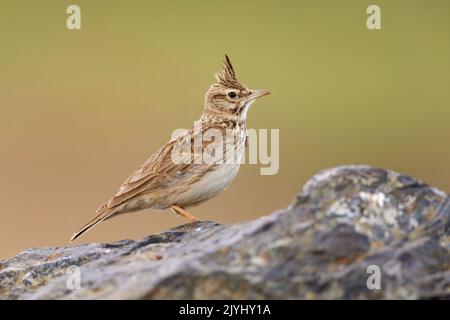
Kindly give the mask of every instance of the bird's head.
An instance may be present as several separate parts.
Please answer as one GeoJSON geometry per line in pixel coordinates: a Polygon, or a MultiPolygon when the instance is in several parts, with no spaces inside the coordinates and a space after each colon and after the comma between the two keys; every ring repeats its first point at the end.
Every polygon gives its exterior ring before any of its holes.
{"type": "Polygon", "coordinates": [[[257,90],[249,89],[237,79],[235,72],[228,56],[225,54],[225,59],[221,69],[215,76],[217,81],[215,84],[211,85],[206,94],[205,99],[204,113],[211,113],[219,116],[222,115],[229,117],[237,117],[245,121],[247,112],[251,104],[258,98],[270,94],[270,92],[266,90],[257,90]]]}

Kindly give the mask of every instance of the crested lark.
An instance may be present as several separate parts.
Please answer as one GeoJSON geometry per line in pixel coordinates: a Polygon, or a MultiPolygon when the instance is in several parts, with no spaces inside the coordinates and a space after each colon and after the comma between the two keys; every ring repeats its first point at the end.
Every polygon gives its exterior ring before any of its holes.
{"type": "Polygon", "coordinates": [[[237,174],[240,164],[240,160],[245,149],[247,136],[246,119],[247,111],[256,98],[264,96],[271,92],[264,90],[250,90],[238,80],[229,59],[226,55],[222,69],[216,74],[217,83],[210,86],[205,97],[203,113],[195,126],[181,135],[172,139],[154,153],[148,160],[129,176],[119,189],[117,194],[99,208],[95,217],[84,226],[74,233],[70,240],[74,240],[99,223],[123,213],[141,210],[149,208],[158,209],[165,209],[170,208],[178,214],[192,221],[200,221],[184,209],[197,205],[219,194],[230,184],[237,174]],[[209,130],[221,133],[224,138],[205,142],[203,138],[209,130]],[[221,153],[219,157],[215,156],[212,161],[201,161],[206,149],[221,153]],[[199,137],[200,141],[199,148],[192,147],[199,137]],[[230,149],[234,157],[231,162],[227,153],[230,149]],[[175,152],[178,158],[184,161],[174,161],[175,152]],[[226,162],[221,156],[225,154],[226,162]],[[185,148],[187,142],[189,147],[185,148]]]}

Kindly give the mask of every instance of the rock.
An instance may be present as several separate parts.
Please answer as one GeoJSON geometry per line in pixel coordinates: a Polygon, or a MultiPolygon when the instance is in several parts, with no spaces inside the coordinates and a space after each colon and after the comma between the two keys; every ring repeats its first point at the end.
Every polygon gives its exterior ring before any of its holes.
{"type": "Polygon", "coordinates": [[[125,240],[107,244],[87,244],[58,248],[37,248],[29,249],[7,260],[0,261],[0,299],[245,299],[407,299],[450,298],[449,238],[450,197],[445,193],[412,178],[391,171],[363,166],[345,166],[321,172],[310,180],[292,205],[288,208],[258,219],[233,225],[224,225],[210,221],[183,225],[159,234],[149,236],[139,241],[125,240]],[[378,270],[381,279],[377,290],[378,270]]]}

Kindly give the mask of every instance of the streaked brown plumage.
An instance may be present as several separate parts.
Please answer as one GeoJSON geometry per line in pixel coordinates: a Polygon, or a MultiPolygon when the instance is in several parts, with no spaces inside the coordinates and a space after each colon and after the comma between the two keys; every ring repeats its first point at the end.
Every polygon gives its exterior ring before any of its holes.
{"type": "Polygon", "coordinates": [[[203,113],[195,126],[183,134],[171,140],[155,152],[148,160],[129,176],[121,186],[115,196],[97,209],[97,215],[84,226],[74,233],[70,240],[74,240],[99,223],[123,213],[141,210],[149,208],[158,209],[165,209],[170,208],[178,214],[183,216],[192,221],[199,221],[183,208],[195,206],[213,197],[223,191],[231,182],[237,174],[239,167],[239,161],[245,149],[246,139],[246,115],[249,107],[256,98],[269,94],[267,90],[250,90],[238,80],[229,58],[225,55],[225,60],[221,70],[216,75],[217,83],[211,85],[206,94],[203,113]],[[216,161],[196,163],[195,159],[202,159],[207,148],[216,147],[220,141],[205,141],[204,135],[214,130],[221,133],[224,138],[222,147],[223,155],[228,148],[235,152],[235,161],[231,163],[224,163],[216,161]],[[179,158],[190,159],[189,163],[173,162],[173,153],[178,150],[179,158]],[[195,148],[195,142],[198,137],[203,137],[202,142],[199,149],[195,148]],[[187,149],[182,147],[187,140],[191,147],[187,149]]]}

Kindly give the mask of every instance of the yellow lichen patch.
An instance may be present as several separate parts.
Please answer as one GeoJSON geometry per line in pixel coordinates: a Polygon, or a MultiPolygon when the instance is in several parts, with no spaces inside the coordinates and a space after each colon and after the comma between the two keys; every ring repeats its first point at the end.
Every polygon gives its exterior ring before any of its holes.
{"type": "Polygon", "coordinates": [[[55,253],[55,254],[48,255],[45,259],[46,262],[51,261],[61,256],[63,254],[59,253],[55,253]]]}
{"type": "Polygon", "coordinates": [[[358,261],[362,261],[366,256],[366,253],[359,253],[357,254],[338,258],[334,260],[335,263],[339,265],[347,265],[358,261]]]}
{"type": "Polygon", "coordinates": [[[313,292],[308,291],[305,295],[305,299],[308,300],[313,300],[317,299],[317,294],[316,294],[313,292]]]}
{"type": "Polygon", "coordinates": [[[393,228],[392,230],[392,234],[393,234],[395,238],[399,239],[402,235],[402,231],[401,230],[397,228],[393,228]]]}
{"type": "Polygon", "coordinates": [[[434,220],[436,213],[436,208],[434,207],[430,207],[426,213],[425,216],[427,220],[427,221],[431,221],[434,220]]]}
{"type": "Polygon", "coordinates": [[[229,253],[231,249],[228,247],[222,247],[224,248],[220,248],[218,251],[221,253],[225,254],[229,253]]]}
{"type": "Polygon", "coordinates": [[[384,243],[383,243],[380,241],[372,241],[370,246],[370,250],[379,250],[384,248],[385,247],[384,243]]]}

